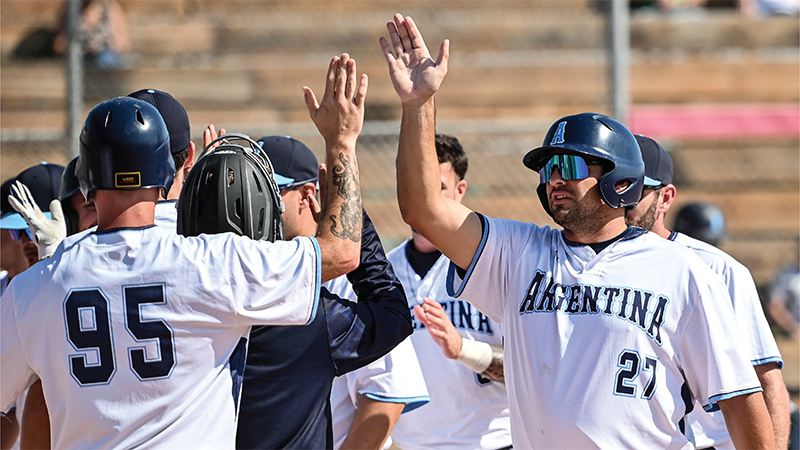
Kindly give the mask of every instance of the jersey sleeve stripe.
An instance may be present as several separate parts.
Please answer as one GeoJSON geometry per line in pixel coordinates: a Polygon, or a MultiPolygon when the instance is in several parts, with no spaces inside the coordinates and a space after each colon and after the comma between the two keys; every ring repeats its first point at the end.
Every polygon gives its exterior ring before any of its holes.
{"type": "Polygon", "coordinates": [[[720,394],[713,396],[709,399],[709,404],[703,406],[703,409],[707,412],[714,412],[720,410],[718,403],[720,400],[724,400],[732,398],[737,396],[755,393],[758,392],[762,392],[763,390],[760,386],[752,388],[735,391],[730,393],[720,394]]]}
{"type": "Polygon", "coordinates": [[[315,285],[313,307],[309,318],[307,324],[312,322],[316,315],[320,300],[321,276],[321,250],[318,242],[316,238],[312,236],[309,238],[313,244],[316,256],[315,260],[316,268],[315,285]]]}
{"type": "Polygon", "coordinates": [[[782,357],[774,356],[772,357],[768,357],[755,360],[752,361],[752,364],[755,366],[761,365],[774,362],[778,364],[778,369],[782,369],[784,363],[782,357]]]}
{"type": "Polygon", "coordinates": [[[485,217],[479,213],[475,213],[481,221],[482,229],[482,237],[478,248],[473,259],[468,267],[467,271],[457,289],[455,288],[455,284],[459,279],[457,272],[456,273],[457,267],[451,261],[449,265],[446,286],[448,296],[459,298],[462,293],[477,263],[481,256],[487,241],[489,230],[489,224],[485,217]]]}
{"type": "Polygon", "coordinates": [[[363,393],[364,396],[373,400],[385,403],[405,403],[405,406],[401,414],[412,411],[430,402],[430,396],[398,397],[388,397],[372,393],[363,393]]]}

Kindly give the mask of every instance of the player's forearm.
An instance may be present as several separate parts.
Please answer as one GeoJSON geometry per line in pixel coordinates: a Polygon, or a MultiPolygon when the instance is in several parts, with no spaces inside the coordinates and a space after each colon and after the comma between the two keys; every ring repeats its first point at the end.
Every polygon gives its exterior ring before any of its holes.
{"type": "Polygon", "coordinates": [[[719,406],[724,416],[727,427],[735,448],[748,449],[774,449],[776,444],[771,420],[761,393],[757,393],[741,395],[728,399],[719,401],[719,406]]]}
{"type": "Polygon", "coordinates": [[[392,431],[405,405],[401,403],[380,402],[360,395],[356,414],[347,436],[339,450],[351,450],[380,449],[392,431]]]}
{"type": "Polygon", "coordinates": [[[437,217],[436,208],[441,200],[441,183],[438,159],[435,147],[435,106],[433,96],[425,102],[417,104],[404,104],[403,107],[397,159],[398,199],[401,214],[405,222],[424,234],[423,230],[430,223],[431,219],[437,217]]]}
{"type": "Polygon", "coordinates": [[[22,423],[20,434],[20,447],[22,450],[29,449],[42,449],[51,448],[50,429],[50,420],[48,411],[43,394],[41,379],[32,385],[29,390],[26,399],[24,407],[24,419],[22,423]]]}
{"type": "Polygon", "coordinates": [[[328,173],[320,223],[318,225],[317,238],[320,245],[322,261],[322,281],[330,280],[353,270],[358,266],[359,260],[362,224],[362,214],[361,197],[357,163],[355,153],[355,141],[351,144],[334,142],[326,143],[326,147],[328,173]]]}
{"type": "Polygon", "coordinates": [[[755,368],[763,389],[764,399],[772,422],[773,432],[775,436],[777,448],[783,449],[788,447],[790,428],[790,400],[781,371],[776,362],[757,366],[755,368]]]}

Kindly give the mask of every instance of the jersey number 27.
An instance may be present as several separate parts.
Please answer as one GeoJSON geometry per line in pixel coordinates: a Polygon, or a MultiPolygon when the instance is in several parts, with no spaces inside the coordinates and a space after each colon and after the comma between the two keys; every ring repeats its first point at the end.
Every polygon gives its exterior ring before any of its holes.
{"type": "MultiPolygon", "coordinates": [[[[73,347],[82,353],[70,355],[70,368],[72,375],[81,386],[109,383],[116,370],[116,357],[114,353],[113,338],[109,313],[109,301],[102,290],[96,288],[83,290],[72,290],[64,303],[64,310],[68,338],[73,347]],[[95,354],[91,361],[89,356],[95,354]]],[[[172,331],[164,320],[142,320],[142,306],[165,303],[165,299],[163,285],[128,286],[122,287],[125,309],[125,327],[136,341],[156,341],[157,356],[148,359],[145,346],[127,348],[131,369],[140,380],[158,379],[169,376],[176,364],[172,331]]]]}

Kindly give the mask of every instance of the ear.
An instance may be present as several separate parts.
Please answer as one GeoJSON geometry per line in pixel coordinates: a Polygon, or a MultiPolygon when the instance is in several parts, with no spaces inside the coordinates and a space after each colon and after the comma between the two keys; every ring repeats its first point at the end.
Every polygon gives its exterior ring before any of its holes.
{"type": "Polygon", "coordinates": [[[187,176],[189,172],[192,168],[194,164],[196,147],[194,142],[190,141],[189,150],[187,158],[182,168],[187,176]]]}
{"type": "Polygon", "coordinates": [[[676,188],[673,184],[668,184],[662,188],[660,194],[659,198],[658,213],[665,214],[670,208],[675,199],[676,195],[676,188]]]}
{"type": "Polygon", "coordinates": [[[310,206],[307,199],[309,195],[315,197],[317,192],[316,187],[314,183],[305,183],[299,187],[300,197],[300,201],[305,205],[310,206]]]}
{"type": "Polygon", "coordinates": [[[459,202],[461,202],[466,193],[467,188],[468,184],[466,180],[463,179],[458,182],[457,183],[455,187],[455,199],[459,202]]]}

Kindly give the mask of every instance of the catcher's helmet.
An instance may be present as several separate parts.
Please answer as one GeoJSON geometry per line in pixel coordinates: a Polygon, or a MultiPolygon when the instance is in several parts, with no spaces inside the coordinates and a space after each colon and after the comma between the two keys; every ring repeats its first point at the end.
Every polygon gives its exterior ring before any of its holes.
{"type": "Polygon", "coordinates": [[[682,207],[675,216],[674,227],[674,231],[682,233],[694,238],[716,246],[726,240],[725,221],[724,214],[717,206],[710,203],[700,202],[690,203],[682,207]]]}
{"type": "Polygon", "coordinates": [[[169,145],[169,134],[163,119],[156,108],[144,101],[128,97],[117,97],[99,104],[90,111],[83,126],[80,137],[80,152],[75,171],[83,195],[88,199],[93,190],[141,189],[158,187],[168,191],[172,184],[176,172],[169,145]]]}
{"type": "Polygon", "coordinates": [[[273,175],[274,171],[270,161],[257,144],[244,134],[226,134],[210,143],[197,160],[184,183],[178,203],[177,232],[185,236],[195,236],[203,233],[212,234],[224,232],[231,232],[258,240],[276,241],[284,239],[282,216],[284,205],[273,175]],[[248,141],[247,147],[230,143],[236,140],[248,141]]]}
{"type": "MultiPolygon", "coordinates": [[[[535,171],[539,170],[554,153],[565,153],[591,156],[609,163],[604,168],[604,173],[599,180],[601,196],[605,202],[613,208],[635,206],[640,198],[644,175],[644,165],[638,145],[634,136],[624,125],[605,115],[594,113],[582,113],[561,118],[550,127],[541,146],[528,152],[523,159],[525,166],[535,171]],[[615,184],[623,180],[629,181],[630,185],[622,192],[616,192],[615,184]]],[[[545,184],[540,184],[537,189],[540,200],[548,214],[552,215],[548,203],[545,184]]]]}
{"type": "Polygon", "coordinates": [[[72,206],[71,197],[80,192],[80,186],[75,172],[75,168],[77,163],[78,157],[71,160],[67,165],[62,175],[58,196],[62,209],[66,223],[68,235],[75,234],[78,230],[78,214],[72,206]]]}

